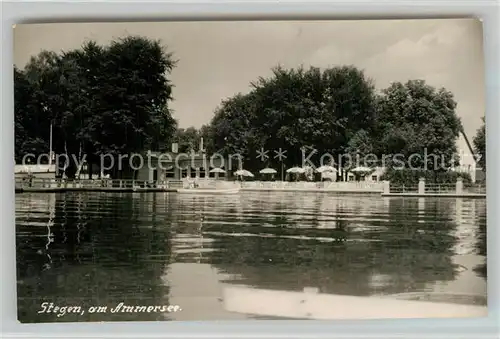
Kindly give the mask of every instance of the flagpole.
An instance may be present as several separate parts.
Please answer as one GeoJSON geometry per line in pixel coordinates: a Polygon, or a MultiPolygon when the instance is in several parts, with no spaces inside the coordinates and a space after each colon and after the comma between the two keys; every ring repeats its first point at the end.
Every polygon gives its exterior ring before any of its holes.
{"type": "Polygon", "coordinates": [[[50,126],[50,130],[49,145],[49,166],[52,165],[52,138],[53,126],[51,122],[50,126]]]}

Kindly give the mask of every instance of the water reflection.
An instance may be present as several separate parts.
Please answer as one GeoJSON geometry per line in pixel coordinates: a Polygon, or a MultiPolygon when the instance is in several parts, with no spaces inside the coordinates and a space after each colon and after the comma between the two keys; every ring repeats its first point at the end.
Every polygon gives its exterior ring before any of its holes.
{"type": "MultiPolygon", "coordinates": [[[[68,314],[58,319],[55,314],[37,314],[43,301],[52,302],[56,305],[80,305],[84,309],[93,306],[105,306],[112,307],[122,302],[133,305],[168,304],[168,289],[161,281],[161,276],[170,260],[170,234],[163,226],[170,213],[166,208],[167,204],[159,203],[155,195],[151,201],[144,197],[96,195],[89,196],[82,194],[55,195],[54,210],[55,214],[52,220],[47,220],[42,208],[34,213],[23,208],[23,201],[18,201],[17,234],[18,255],[17,259],[18,275],[18,316],[21,321],[101,321],[104,315],[86,313],[82,315],[68,314]],[[54,241],[46,248],[46,227],[41,226],[44,222],[48,224],[53,223],[52,232],[54,241]],[[158,215],[147,213],[151,203],[158,212],[158,215]]],[[[105,320],[154,320],[163,318],[161,314],[142,313],[138,314],[113,314],[109,312],[105,314],[105,320]]],[[[42,200],[50,195],[32,196],[32,199],[42,200]]],[[[27,195],[20,199],[31,199],[27,195]]]]}
{"type": "MultiPolygon", "coordinates": [[[[304,286],[316,286],[324,293],[356,295],[370,295],[378,293],[396,293],[423,288],[425,284],[434,281],[452,280],[455,276],[455,268],[450,258],[454,237],[448,233],[453,224],[447,215],[446,206],[440,206],[440,219],[436,218],[437,201],[428,205],[427,213],[434,213],[434,218],[429,217],[426,223],[417,223],[417,201],[390,200],[388,212],[382,210],[380,200],[368,200],[361,204],[354,198],[328,199],[328,206],[308,218],[306,212],[299,226],[291,223],[285,233],[281,229],[268,231],[257,221],[255,226],[250,219],[245,225],[234,227],[224,233],[224,225],[209,226],[210,230],[217,229],[218,233],[212,235],[214,251],[210,253],[210,263],[228,273],[242,276],[241,283],[263,288],[302,290],[304,286]],[[317,228],[318,213],[322,217],[323,227],[317,228]],[[346,242],[334,241],[342,237],[347,238],[346,242]],[[271,231],[275,237],[263,236],[271,231]],[[349,199],[356,203],[349,204],[349,199]]],[[[280,210],[284,214],[294,214],[296,205],[280,210]]],[[[275,211],[272,202],[268,202],[268,208],[275,211]]]]}
{"type": "MultiPolygon", "coordinates": [[[[478,228],[476,238],[476,244],[477,254],[482,257],[486,258],[487,252],[486,227],[486,221],[487,217],[486,212],[486,204],[479,201],[474,201],[474,206],[477,213],[477,220],[478,228]]],[[[484,263],[482,263],[476,266],[475,270],[479,276],[486,279],[487,275],[486,259],[484,259],[484,263]]]]}
{"type": "Polygon", "coordinates": [[[460,294],[477,296],[475,303],[485,303],[486,207],[485,200],[401,198],[381,198],[377,196],[344,196],[340,195],[255,192],[232,196],[199,196],[162,193],[154,194],[126,193],[22,194],[16,196],[16,207],[19,319],[25,322],[58,321],[167,320],[237,319],[249,316],[225,313],[220,303],[222,283],[246,285],[257,288],[300,292],[306,286],[316,287],[323,293],[366,296],[371,295],[408,295],[418,293],[454,293],[446,301],[463,302],[455,296],[460,294]],[[177,302],[184,310],[175,314],[144,313],[124,314],[110,313],[57,316],[36,313],[44,301],[68,305],[94,306],[101,305],[111,307],[121,302],[132,305],[166,305],[177,302]]]}

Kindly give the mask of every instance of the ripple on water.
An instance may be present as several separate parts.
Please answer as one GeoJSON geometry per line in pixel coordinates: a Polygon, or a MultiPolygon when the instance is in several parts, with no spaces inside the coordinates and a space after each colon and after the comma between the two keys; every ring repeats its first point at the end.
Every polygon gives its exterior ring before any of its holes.
{"type": "MultiPolygon", "coordinates": [[[[149,194],[103,194],[99,193],[25,194],[16,195],[16,215],[19,315],[23,321],[75,321],[74,317],[55,318],[35,316],[37,308],[44,299],[68,303],[142,303],[151,301],[168,304],[172,300],[184,300],[205,290],[203,300],[220,298],[221,284],[240,284],[256,288],[290,291],[300,291],[305,287],[316,287],[323,293],[366,296],[371,295],[462,303],[485,299],[486,208],[485,200],[394,198],[283,192],[246,192],[237,197],[209,196],[192,197],[167,193],[149,194]],[[467,254],[466,273],[455,262],[467,254]],[[440,289],[453,283],[456,290],[445,296],[440,289]]],[[[157,320],[157,315],[142,314],[134,318],[107,314],[82,317],[78,320],[157,320]]],[[[210,311],[221,319],[231,317],[222,310],[201,307],[191,316],[207,316],[210,311]]]]}

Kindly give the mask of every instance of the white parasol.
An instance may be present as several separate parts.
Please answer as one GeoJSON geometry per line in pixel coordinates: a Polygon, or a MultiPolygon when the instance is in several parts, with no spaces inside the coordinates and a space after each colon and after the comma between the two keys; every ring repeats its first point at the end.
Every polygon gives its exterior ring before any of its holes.
{"type": "Polygon", "coordinates": [[[215,168],[209,171],[211,173],[226,173],[226,171],[221,168],[215,168]]]}
{"type": "Polygon", "coordinates": [[[286,173],[291,173],[300,174],[305,173],[306,170],[304,168],[300,167],[294,167],[287,169],[286,173]]]}
{"type": "Polygon", "coordinates": [[[258,172],[261,174],[275,174],[278,172],[274,169],[270,168],[265,168],[261,170],[258,172]]]}
{"type": "Polygon", "coordinates": [[[249,177],[254,177],[254,176],[251,172],[247,170],[242,169],[240,170],[239,170],[235,172],[234,171],[234,175],[238,176],[249,177]]]}

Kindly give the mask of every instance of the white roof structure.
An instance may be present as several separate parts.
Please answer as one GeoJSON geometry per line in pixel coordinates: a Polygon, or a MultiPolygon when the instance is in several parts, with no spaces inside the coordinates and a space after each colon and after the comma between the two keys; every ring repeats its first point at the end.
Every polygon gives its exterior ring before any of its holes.
{"type": "Polygon", "coordinates": [[[53,165],[23,165],[17,165],[16,163],[14,170],[16,174],[19,173],[55,173],[56,171],[56,167],[53,163],[53,165]]]}

